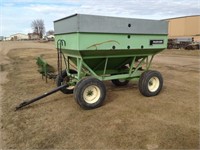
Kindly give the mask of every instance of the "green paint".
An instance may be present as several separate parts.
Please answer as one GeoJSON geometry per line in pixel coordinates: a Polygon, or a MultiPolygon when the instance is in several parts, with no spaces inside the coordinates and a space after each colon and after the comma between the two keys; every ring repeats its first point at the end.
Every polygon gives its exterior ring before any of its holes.
{"type": "MultiPolygon", "coordinates": [[[[75,78],[79,81],[85,76],[93,76],[100,80],[126,79],[138,79],[143,71],[149,69],[154,55],[164,50],[167,46],[167,35],[138,35],[116,34],[108,34],[86,33],[72,33],[70,34],[56,35],[56,42],[61,39],[66,41],[66,46],[62,46],[62,51],[65,57],[69,59],[68,66],[70,61],[77,67],[77,75],[73,78],[75,78]],[[156,44],[150,45],[150,40],[162,40],[165,42],[162,44],[156,44]],[[124,65],[129,65],[129,69],[122,69],[124,65]],[[144,70],[140,70],[142,66],[144,70]],[[149,56],[152,59],[148,59],[149,56]]],[[[67,71],[69,68],[71,67],[67,67],[67,71]]]]}
{"type": "Polygon", "coordinates": [[[65,49],[78,50],[110,50],[114,48],[115,49],[139,49],[143,46],[144,49],[159,49],[163,48],[163,49],[167,47],[167,35],[137,35],[117,34],[111,34],[83,33],[72,33],[70,34],[56,35],[56,40],[61,39],[65,40],[67,44],[66,47],[62,47],[65,49]],[[164,40],[164,44],[158,44],[150,45],[150,40],[164,40]]]}

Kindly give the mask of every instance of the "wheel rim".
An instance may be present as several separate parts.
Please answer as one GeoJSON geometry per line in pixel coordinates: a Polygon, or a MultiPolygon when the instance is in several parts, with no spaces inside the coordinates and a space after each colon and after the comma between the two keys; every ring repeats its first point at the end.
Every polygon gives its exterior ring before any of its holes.
{"type": "Polygon", "coordinates": [[[127,81],[124,79],[119,79],[119,82],[123,83],[127,81]]]}
{"type": "Polygon", "coordinates": [[[160,85],[160,81],[159,81],[158,77],[153,77],[149,80],[148,84],[148,88],[150,92],[154,92],[158,89],[160,85]]]}
{"type": "Polygon", "coordinates": [[[65,88],[68,90],[72,90],[76,87],[74,86],[69,86],[65,88]]]}
{"type": "Polygon", "coordinates": [[[92,85],[88,87],[84,90],[83,95],[83,97],[86,102],[90,104],[97,102],[99,99],[101,94],[100,89],[96,86],[92,85]]]}

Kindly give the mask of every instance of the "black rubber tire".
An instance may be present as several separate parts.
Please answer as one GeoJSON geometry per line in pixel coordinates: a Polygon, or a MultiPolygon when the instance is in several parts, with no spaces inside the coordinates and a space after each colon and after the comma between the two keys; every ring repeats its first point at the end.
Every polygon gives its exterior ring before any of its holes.
{"type": "Polygon", "coordinates": [[[128,84],[129,82],[129,80],[120,81],[119,79],[113,79],[115,80],[111,80],[114,85],[117,86],[124,86],[128,84]]]}
{"type": "MultiPolygon", "coordinates": [[[[120,81],[119,79],[113,79],[115,80],[111,80],[114,85],[117,86],[124,86],[128,84],[129,82],[129,80],[125,80],[124,78],[124,81],[120,81]]],[[[128,67],[127,66],[123,66],[123,67],[120,68],[122,69],[128,69],[128,67]]]]}
{"type": "Polygon", "coordinates": [[[105,99],[106,95],[106,88],[103,82],[93,77],[87,77],[89,78],[85,78],[78,82],[76,86],[75,85],[74,94],[74,98],[79,105],[84,109],[92,109],[100,107],[103,103],[105,99]],[[98,91],[99,97],[98,96],[96,101],[95,99],[96,99],[95,96],[91,102],[91,103],[87,102],[90,100],[86,99],[85,95],[86,93],[87,98],[93,95],[95,91],[92,90],[94,90],[98,91]],[[87,90],[92,87],[96,87],[91,90],[87,90]],[[89,95],[89,92],[92,92],[91,95],[89,95]],[[93,100],[94,102],[92,102],[93,100]]]}
{"type": "MultiPolygon", "coordinates": [[[[64,78],[66,80],[65,83],[70,80],[68,79],[70,78],[68,78],[66,70],[63,70],[61,75],[57,75],[56,82],[57,87],[61,86],[62,84],[63,86],[64,78]]],[[[68,87],[64,88],[63,87],[60,91],[65,94],[72,94],[74,89],[68,89],[68,87]]],[[[74,74],[78,72],[77,71],[70,69],[70,73],[74,74]]]]}
{"type": "Polygon", "coordinates": [[[149,71],[151,70],[143,72],[139,80],[139,90],[142,95],[149,97],[158,95],[162,89],[163,85],[163,79],[161,74],[159,73],[161,72],[155,71],[149,71]],[[153,84],[151,80],[153,80],[154,83],[153,84]],[[152,88],[154,89],[149,89],[152,88]]]}

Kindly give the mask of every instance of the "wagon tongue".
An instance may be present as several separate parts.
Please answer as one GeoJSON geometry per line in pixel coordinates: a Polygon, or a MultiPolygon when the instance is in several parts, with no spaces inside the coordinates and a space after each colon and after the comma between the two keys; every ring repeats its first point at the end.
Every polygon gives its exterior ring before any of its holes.
{"type": "Polygon", "coordinates": [[[16,107],[16,111],[17,110],[29,104],[27,103],[30,101],[25,101],[21,103],[16,107]]]}
{"type": "Polygon", "coordinates": [[[54,89],[41,95],[30,100],[26,100],[19,104],[16,108],[16,110],[18,110],[30,104],[42,99],[43,98],[48,96],[62,89],[62,88],[66,88],[67,87],[66,83],[65,85],[60,85],[62,86],[57,87],[54,89]]]}

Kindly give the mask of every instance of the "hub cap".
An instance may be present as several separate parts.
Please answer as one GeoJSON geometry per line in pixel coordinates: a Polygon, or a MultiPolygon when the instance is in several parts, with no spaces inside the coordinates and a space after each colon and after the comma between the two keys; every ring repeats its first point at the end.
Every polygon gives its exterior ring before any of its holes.
{"type": "Polygon", "coordinates": [[[158,78],[157,77],[153,77],[149,80],[148,84],[148,88],[150,92],[154,92],[159,88],[160,82],[158,78]]]}
{"type": "Polygon", "coordinates": [[[90,86],[89,86],[85,89],[83,93],[83,97],[86,102],[91,104],[97,102],[99,100],[100,96],[100,90],[97,86],[93,85],[92,85],[90,86]]]}

